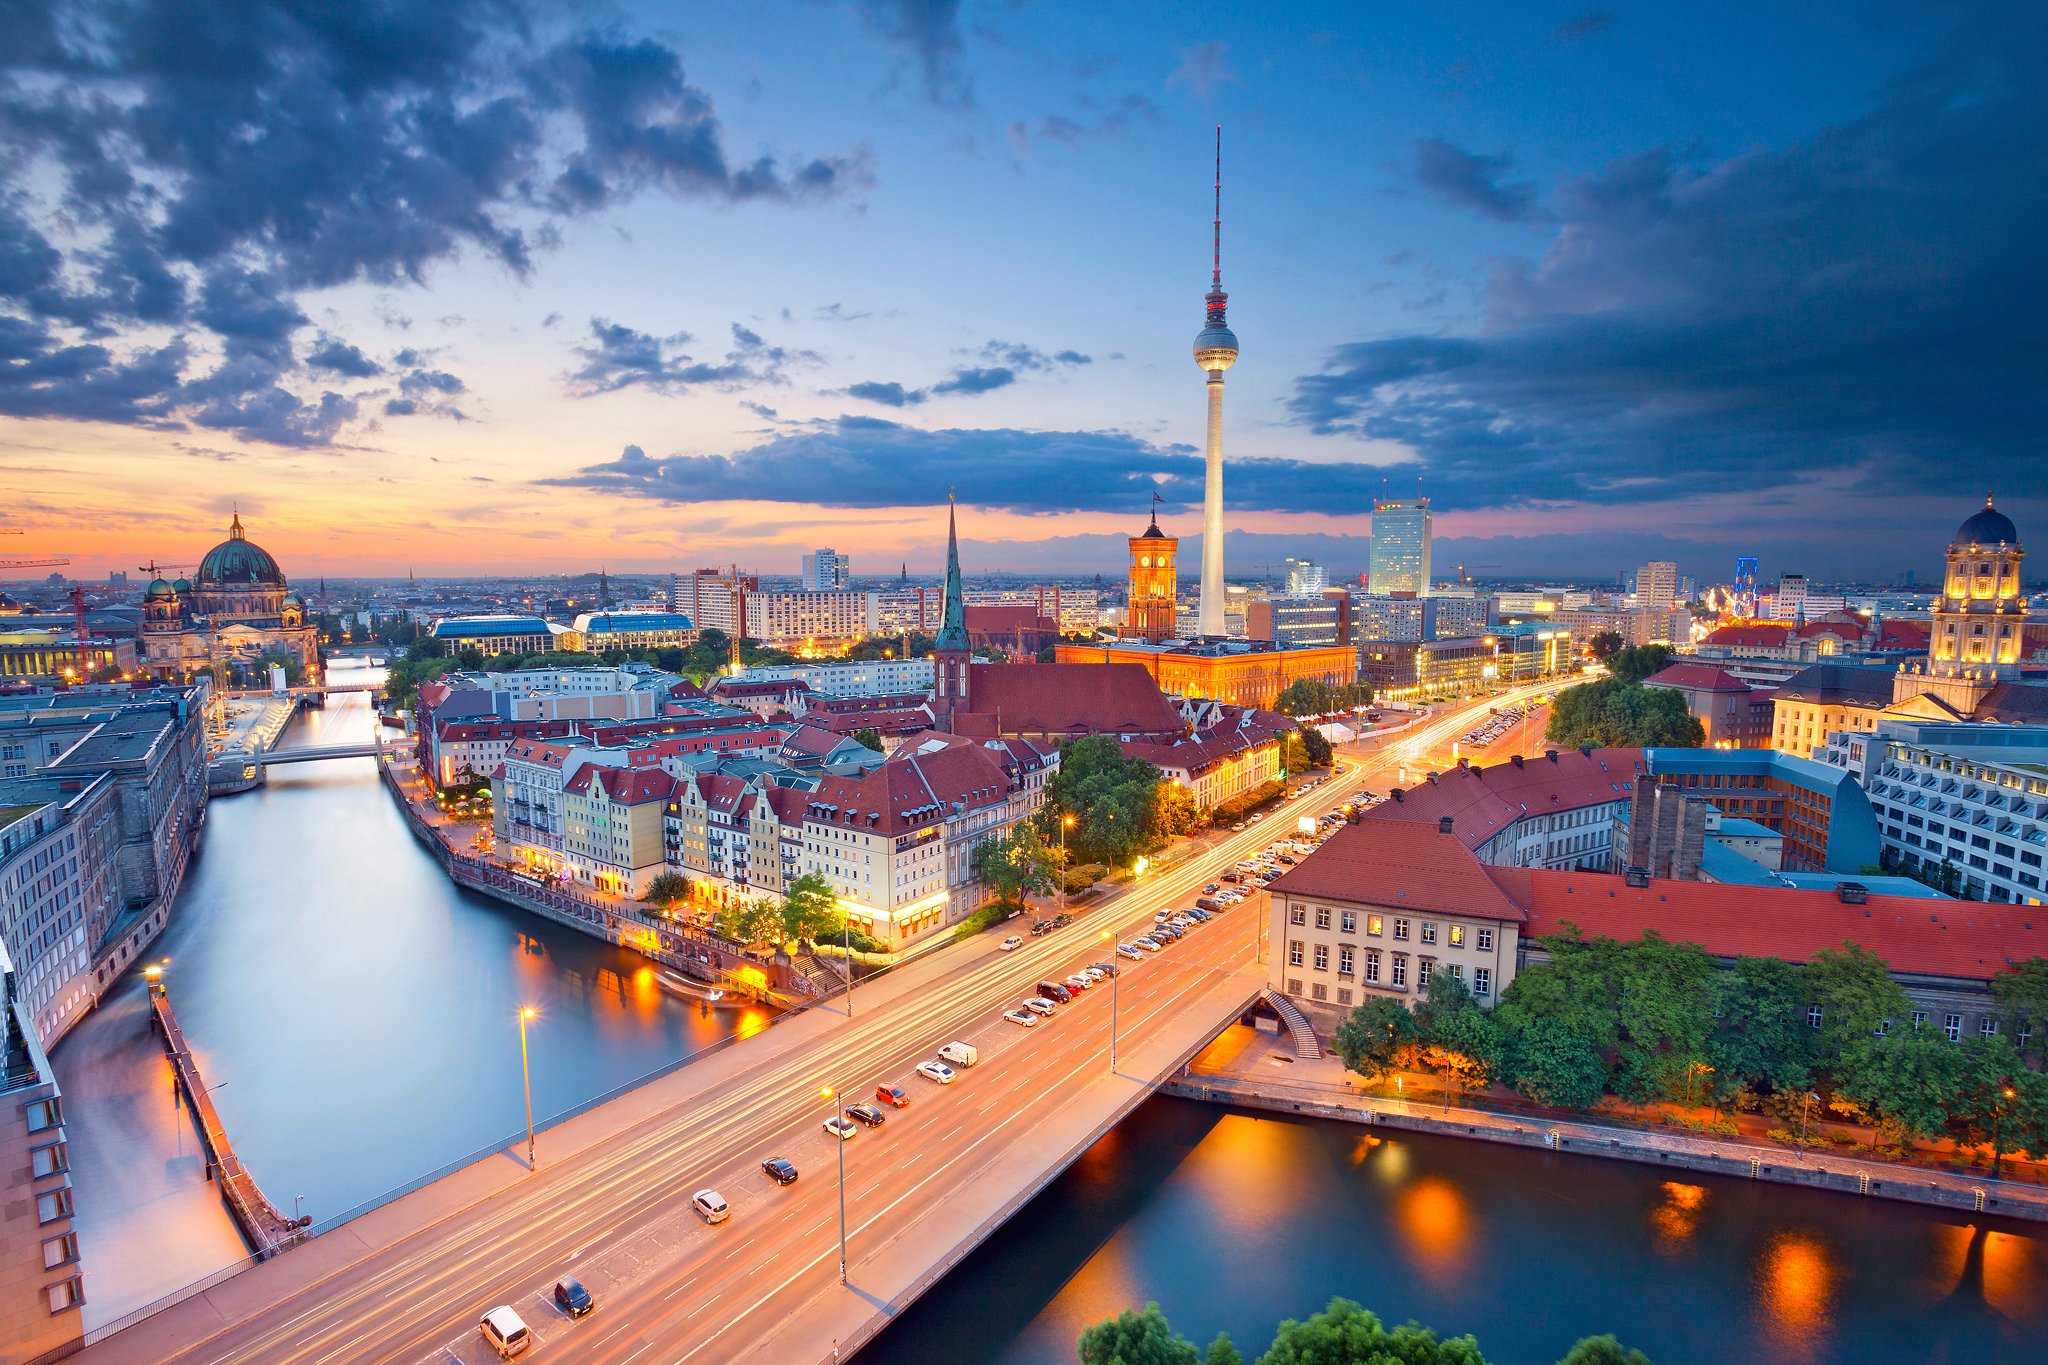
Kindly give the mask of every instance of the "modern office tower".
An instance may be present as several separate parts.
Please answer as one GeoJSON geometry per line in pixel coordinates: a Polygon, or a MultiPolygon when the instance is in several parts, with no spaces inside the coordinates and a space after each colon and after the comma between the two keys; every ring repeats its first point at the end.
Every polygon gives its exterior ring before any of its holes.
{"type": "Polygon", "coordinates": [[[1327,568],[1308,560],[1288,557],[1286,561],[1287,579],[1286,595],[1300,597],[1319,595],[1329,586],[1327,568]]]}
{"type": "Polygon", "coordinates": [[[1637,606],[1659,609],[1668,609],[1677,604],[1678,590],[1678,565],[1671,561],[1650,561],[1637,570],[1635,593],[1637,606]]]}
{"type": "Polygon", "coordinates": [[[1432,514],[1428,497],[1408,499],[1383,499],[1375,501],[1371,529],[1369,588],[1375,595],[1407,592],[1426,596],[1430,590],[1432,514]]]}

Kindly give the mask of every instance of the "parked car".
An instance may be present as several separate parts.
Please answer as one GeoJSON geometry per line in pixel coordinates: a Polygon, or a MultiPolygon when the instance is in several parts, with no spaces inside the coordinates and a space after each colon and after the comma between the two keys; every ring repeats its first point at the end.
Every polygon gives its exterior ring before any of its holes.
{"type": "Polygon", "coordinates": [[[896,1108],[908,1107],[911,1101],[907,1092],[902,1086],[884,1083],[876,1085],[875,1099],[896,1108]]]}
{"type": "Polygon", "coordinates": [[[1232,823],[1230,827],[1231,832],[1243,832],[1246,828],[1246,824],[1242,821],[1232,823]]]}
{"type": "Polygon", "coordinates": [[[943,1045],[938,1051],[939,1058],[953,1065],[970,1068],[978,1064],[978,1052],[973,1045],[962,1041],[955,1040],[943,1045]]]}
{"type": "Polygon", "coordinates": [[[957,1075],[951,1067],[937,1061],[926,1061],[918,1064],[915,1068],[916,1073],[940,1085],[952,1084],[957,1075]]]}
{"type": "Polygon", "coordinates": [[[771,1158],[761,1162],[762,1170],[779,1185],[786,1185],[797,1182],[799,1176],[798,1170],[791,1162],[781,1158],[771,1158]]]}
{"type": "Polygon", "coordinates": [[[1074,992],[1062,984],[1049,981],[1041,981],[1036,988],[1038,994],[1050,999],[1059,1004],[1066,1004],[1071,1002],[1074,992]]]}
{"type": "Polygon", "coordinates": [[[1098,962],[1090,965],[1090,970],[1106,977],[1115,977],[1118,973],[1118,967],[1112,962],[1098,962]]]}
{"type": "Polygon", "coordinates": [[[1078,972],[1064,979],[1064,984],[1077,993],[1086,991],[1094,982],[1084,974],[1078,972]]]}
{"type": "Polygon", "coordinates": [[[1005,1012],[1001,1017],[1006,1021],[1021,1027],[1032,1028],[1038,1024],[1038,1017],[1035,1013],[1022,1009],[1014,1009],[1005,1012]]]}
{"type": "Polygon", "coordinates": [[[1039,996],[1032,996],[1022,1001],[1022,1008],[1037,1016],[1049,1016],[1057,1012],[1057,1006],[1051,1001],[1039,996]]]}
{"type": "Polygon", "coordinates": [[[1038,936],[1043,934],[1049,930],[1051,926],[1048,922],[1042,921],[1035,921],[1031,924],[1029,932],[1034,936],[1038,936]]]}
{"type": "Polygon", "coordinates": [[[1016,950],[1022,946],[1024,940],[1019,936],[1013,935],[1004,939],[1000,945],[1000,950],[1005,952],[1016,950]]]}
{"type": "Polygon", "coordinates": [[[863,1103],[851,1106],[846,1110],[846,1114],[863,1125],[872,1128],[883,1126],[887,1119],[882,1110],[873,1105],[863,1103]]]}
{"type": "Polygon", "coordinates": [[[1103,980],[1107,978],[1110,973],[1095,965],[1091,965],[1082,969],[1079,974],[1087,977],[1091,984],[1098,984],[1103,980]]]}
{"type": "Polygon", "coordinates": [[[691,1205],[708,1224],[724,1223],[729,1217],[730,1211],[729,1206],[722,1196],[714,1189],[707,1188],[699,1190],[693,1194],[690,1201],[691,1205]]]}
{"type": "Polygon", "coordinates": [[[1161,948],[1161,943],[1148,934],[1135,940],[1135,946],[1147,952],[1158,952],[1161,948]]]}
{"type": "Polygon", "coordinates": [[[1133,943],[1120,943],[1116,950],[1118,956],[1134,961],[1142,959],[1143,954],[1141,949],[1133,943]]]}
{"type": "Polygon", "coordinates": [[[1218,883],[1213,882],[1206,884],[1203,888],[1203,895],[1214,895],[1220,890],[1218,883]]]}
{"type": "Polygon", "coordinates": [[[857,1134],[857,1128],[851,1121],[837,1115],[823,1119],[821,1126],[827,1133],[843,1141],[849,1140],[857,1134]]]}
{"type": "Polygon", "coordinates": [[[579,1319],[592,1311],[595,1305],[594,1299],[586,1288],[576,1278],[564,1277],[556,1282],[553,1289],[553,1298],[558,1308],[572,1319],[579,1319]]]}
{"type": "Polygon", "coordinates": [[[1154,918],[1154,923],[1165,923],[1169,921],[1175,913],[1172,909],[1163,909],[1155,913],[1154,918]]]}
{"type": "Polygon", "coordinates": [[[509,1359],[526,1351],[532,1344],[533,1338],[522,1318],[508,1305],[501,1305],[490,1310],[480,1319],[479,1332],[499,1357],[509,1359]]]}

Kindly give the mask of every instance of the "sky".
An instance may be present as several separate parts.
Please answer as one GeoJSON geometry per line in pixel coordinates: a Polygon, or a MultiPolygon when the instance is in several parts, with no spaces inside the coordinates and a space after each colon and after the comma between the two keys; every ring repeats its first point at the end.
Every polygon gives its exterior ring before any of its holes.
{"type": "Polygon", "coordinates": [[[1739,552],[1822,579],[1934,576],[1949,532],[1992,491],[2025,534],[2047,518],[2048,9],[2032,4],[1717,5],[1052,3],[1047,0],[753,0],[749,4],[20,0],[0,8],[0,518],[6,555],[69,555],[75,575],[197,560],[235,510],[292,575],[665,571],[723,562],[784,574],[817,545],[852,553],[856,574],[936,568],[952,490],[969,571],[1117,571],[1155,496],[1190,574],[1198,560],[1205,399],[1190,349],[1209,281],[1215,135],[1223,127],[1222,276],[1242,351],[1225,389],[1227,564],[1233,574],[1302,554],[1345,574],[1363,568],[1375,495],[1433,498],[1439,574],[1608,576],[1655,557],[1720,582],[1739,552]]]}

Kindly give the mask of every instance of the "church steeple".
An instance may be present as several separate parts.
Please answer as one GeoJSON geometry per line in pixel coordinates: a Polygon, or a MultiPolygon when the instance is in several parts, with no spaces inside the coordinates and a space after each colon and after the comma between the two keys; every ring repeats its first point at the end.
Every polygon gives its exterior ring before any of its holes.
{"type": "Polygon", "coordinates": [[[942,653],[950,651],[967,652],[970,647],[964,616],[964,593],[957,546],[957,536],[953,498],[949,493],[948,551],[943,593],[942,622],[935,641],[935,651],[942,653]]]}
{"type": "Polygon", "coordinates": [[[953,731],[955,711],[971,709],[971,644],[966,627],[964,595],[957,545],[956,518],[951,494],[949,492],[948,542],[941,625],[934,642],[934,665],[933,712],[939,729],[953,731]]]}

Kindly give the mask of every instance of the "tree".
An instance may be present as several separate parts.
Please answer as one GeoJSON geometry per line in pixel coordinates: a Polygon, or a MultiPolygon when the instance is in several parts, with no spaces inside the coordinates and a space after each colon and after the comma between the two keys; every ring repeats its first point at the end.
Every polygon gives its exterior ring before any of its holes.
{"type": "Polygon", "coordinates": [[[1992,997],[1999,1011],[2004,1033],[2017,1041],[2022,1034],[2029,1035],[2027,1045],[2020,1049],[2023,1059],[2039,1063],[2048,1060],[2048,959],[2036,955],[2018,963],[2009,971],[1998,974],[1990,983],[1992,997]]]}
{"type": "Polygon", "coordinates": [[[1612,1334],[1585,1338],[1576,1343],[1557,1365],[1651,1365],[1649,1358],[1640,1350],[1624,1347],[1612,1334]]]}
{"type": "Polygon", "coordinates": [[[1238,1351],[1227,1332],[1219,1332],[1206,1349],[1203,1355],[1203,1365],[1244,1365],[1242,1354],[1238,1351]]]}
{"type": "Polygon", "coordinates": [[[1659,1098],[1693,1100],[1698,1076],[1706,1066],[1717,972],[1714,962],[1698,945],[1669,942],[1654,932],[1646,932],[1639,941],[1616,944],[1611,957],[1616,966],[1618,1043],[1615,1088],[1622,1097],[1641,1104],[1659,1098]]]}
{"type": "Polygon", "coordinates": [[[1588,744],[1603,747],[1702,747],[1705,736],[1700,722],[1688,712],[1683,695],[1671,688],[1651,688],[1617,678],[1608,678],[1563,689],[1554,700],[1546,731],[1548,741],[1573,747],[1588,744]]]}
{"type": "Polygon", "coordinates": [[[999,900],[1013,904],[1019,903],[1026,894],[1042,894],[1052,889],[1052,874],[1059,855],[1056,850],[1048,848],[1036,827],[1027,821],[1019,821],[1008,833],[993,835],[983,840],[974,848],[971,863],[975,876],[992,889],[999,900]]]}
{"type": "Polygon", "coordinates": [[[1613,630],[1606,630],[1594,634],[1588,642],[1588,650],[1594,659],[1603,663],[1609,660],[1624,647],[1625,640],[1621,633],[1613,630]]]}
{"type": "Polygon", "coordinates": [[[672,872],[665,872],[656,876],[650,884],[645,900],[666,910],[672,910],[676,904],[688,898],[690,891],[690,883],[686,876],[672,872]]]}
{"type": "Polygon", "coordinates": [[[1540,1105],[1571,1109],[1592,1109],[1603,1096],[1607,1075],[1605,1064],[1593,1044],[1566,1024],[1541,1018],[1510,1030],[1506,1039],[1506,1070],[1516,1091],[1540,1105]]]}
{"type": "Polygon", "coordinates": [[[784,935],[790,940],[815,942],[821,938],[839,937],[846,921],[830,883],[822,874],[811,872],[797,877],[787,886],[780,911],[784,935]]]}
{"type": "Polygon", "coordinates": [[[1063,815],[1073,814],[1076,826],[1068,832],[1068,849],[1084,862],[1129,863],[1136,855],[1158,848],[1166,836],[1160,823],[1169,814],[1160,807],[1158,788],[1163,779],[1158,769],[1144,760],[1125,756],[1115,737],[1095,736],[1063,743],[1059,770],[1046,785],[1046,798],[1039,817],[1042,831],[1056,831],[1063,815]]]}
{"type": "Polygon", "coordinates": [[[1485,1010],[1472,1006],[1443,1017],[1428,1030],[1425,1056],[1429,1066],[1443,1075],[1461,1096],[1492,1082],[1501,1060],[1502,1042],[1500,1029],[1485,1010]]]}
{"type": "Polygon", "coordinates": [[[1336,709],[1334,688],[1318,679],[1302,678],[1289,684],[1276,698],[1273,708],[1281,714],[1293,717],[1324,714],[1336,709]]]}
{"type": "Polygon", "coordinates": [[[1716,1023],[1707,1048],[1717,1081],[1716,1092],[1725,1094],[1747,1081],[1774,1089],[1804,1089],[1810,1082],[1814,1032],[1806,1023],[1802,1015],[1808,992],[1803,968],[1776,958],[1740,957],[1714,981],[1716,1023]]]}
{"type": "Polygon", "coordinates": [[[862,727],[854,731],[849,737],[855,742],[877,753],[885,752],[883,739],[878,731],[871,727],[862,727]]]}
{"type": "Polygon", "coordinates": [[[1821,949],[1812,955],[1804,968],[1809,1001],[1822,1010],[1816,1046],[1818,1062],[1825,1069],[1832,1068],[1851,1044],[1876,1033],[1889,1022],[1910,1019],[1911,1003],[1880,957],[1856,944],[1845,942],[1840,950],[1821,949]]]}
{"type": "Polygon", "coordinates": [[[1336,1028],[1334,1039],[1336,1049],[1345,1068],[1372,1079],[1391,1069],[1401,1049],[1417,1037],[1415,1018],[1401,1001],[1387,997],[1374,996],[1355,1008],[1336,1028]]]}
{"type": "Polygon", "coordinates": [[[781,943],[785,930],[785,921],[782,907],[773,901],[765,898],[744,904],[732,910],[720,913],[720,921],[729,924],[727,932],[741,942],[757,946],[781,943]]]}
{"type": "Polygon", "coordinates": [[[1479,1008],[1476,1000],[1465,980],[1446,971],[1433,973],[1423,998],[1416,1007],[1414,1013],[1417,1026],[1425,1038],[1439,1025],[1454,1015],[1479,1008]]]}
{"type": "Polygon", "coordinates": [[[1335,752],[1330,741],[1313,727],[1303,726],[1298,732],[1305,752],[1307,766],[1321,768],[1330,766],[1335,752]]]}
{"type": "Polygon", "coordinates": [[[1128,1309],[1083,1331],[1076,1342],[1080,1365],[1201,1365],[1195,1344],[1175,1333],[1156,1302],[1148,1303],[1142,1312],[1128,1309]]]}
{"type": "Polygon", "coordinates": [[[1288,1320],[1281,1323],[1272,1346],[1260,1357],[1259,1365],[1487,1365],[1476,1341],[1470,1335],[1439,1341],[1433,1331],[1411,1323],[1388,1331],[1376,1315],[1350,1300],[1334,1297],[1324,1311],[1302,1321],[1288,1320]]]}
{"type": "Polygon", "coordinates": [[[1958,1048],[1930,1030],[1907,1029],[1884,1036],[1865,1035],[1844,1048],[1834,1069],[1834,1081],[1840,1092],[1906,1135],[1933,1138],[1945,1135],[1951,1114],[1961,1105],[1962,1059],[1958,1048]]]}
{"type": "Polygon", "coordinates": [[[1639,682],[1656,674],[1668,666],[1673,652],[1670,646],[1658,644],[1617,649],[1606,661],[1611,676],[1626,682],[1639,682]]]}
{"type": "Polygon", "coordinates": [[[1193,832],[1200,820],[1200,814],[1192,793],[1175,781],[1163,780],[1157,784],[1151,821],[1152,827],[1159,837],[1168,839],[1183,836],[1193,832]]]}

